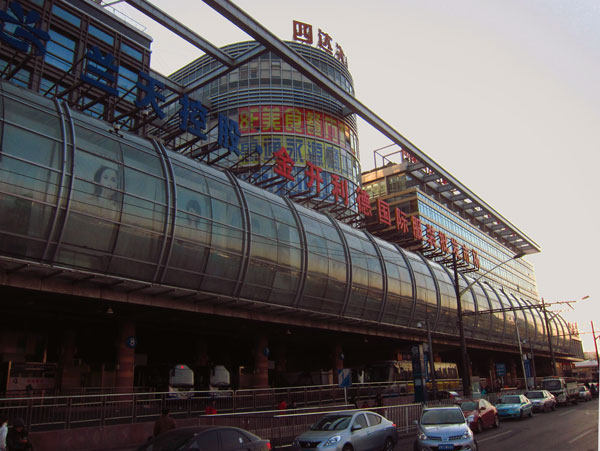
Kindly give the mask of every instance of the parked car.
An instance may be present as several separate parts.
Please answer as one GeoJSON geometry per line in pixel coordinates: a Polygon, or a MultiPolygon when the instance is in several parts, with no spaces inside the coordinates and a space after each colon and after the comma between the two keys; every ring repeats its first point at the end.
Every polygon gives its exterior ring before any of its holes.
{"type": "Polygon", "coordinates": [[[178,451],[199,450],[222,451],[266,451],[271,450],[271,445],[269,440],[264,440],[257,436],[249,432],[239,428],[222,426],[195,426],[175,429],[161,434],[142,445],[135,451],[178,451]]]}
{"type": "Polygon", "coordinates": [[[298,451],[311,450],[346,451],[350,449],[355,450],[376,450],[393,451],[398,439],[396,425],[379,414],[368,411],[356,411],[352,410],[328,413],[311,426],[310,430],[299,435],[294,442],[294,450],[298,451]]]}
{"type": "Polygon", "coordinates": [[[591,401],[592,397],[591,393],[590,392],[587,387],[586,387],[582,385],[578,387],[578,396],[580,400],[587,401],[591,401]]]}
{"type": "Polygon", "coordinates": [[[546,390],[532,390],[525,393],[525,395],[531,402],[533,406],[533,411],[539,411],[548,412],[556,409],[556,400],[554,396],[546,390]]]}
{"type": "Polygon", "coordinates": [[[479,399],[477,400],[473,400],[463,401],[460,406],[467,421],[474,432],[482,432],[485,427],[499,427],[499,420],[497,408],[485,399],[479,399]]]}
{"type": "Polygon", "coordinates": [[[442,400],[446,399],[450,399],[454,401],[455,403],[459,403],[463,400],[462,399],[459,393],[455,391],[441,390],[442,391],[438,391],[438,395],[437,399],[442,400]]]}
{"type": "Polygon", "coordinates": [[[449,406],[447,407],[433,407],[423,409],[420,420],[414,422],[417,426],[417,438],[414,444],[414,451],[429,451],[433,449],[441,451],[450,450],[477,451],[478,447],[473,434],[459,406],[449,406]]]}
{"type": "Polygon", "coordinates": [[[523,395],[504,395],[496,405],[498,412],[499,418],[517,418],[521,419],[526,415],[533,416],[533,406],[530,400],[523,395]]]}

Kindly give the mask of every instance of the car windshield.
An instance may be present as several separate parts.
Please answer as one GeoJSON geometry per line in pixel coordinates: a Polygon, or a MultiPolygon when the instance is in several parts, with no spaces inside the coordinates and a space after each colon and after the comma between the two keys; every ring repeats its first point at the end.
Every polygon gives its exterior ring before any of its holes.
{"type": "Polygon", "coordinates": [[[526,397],[530,399],[535,399],[544,398],[544,394],[540,391],[534,391],[532,392],[528,392],[526,393],[526,397]]]}
{"type": "Polygon", "coordinates": [[[521,402],[519,396],[506,396],[502,398],[501,403],[504,404],[517,404],[521,402]]]}
{"type": "Polygon", "coordinates": [[[341,430],[345,429],[349,426],[352,416],[350,415],[328,415],[319,420],[319,421],[311,426],[311,430],[319,431],[332,430],[341,430]]]}
{"type": "Polygon", "coordinates": [[[586,391],[586,387],[581,386],[580,388],[579,386],[579,391],[586,391]]]}
{"type": "Polygon", "coordinates": [[[561,382],[558,380],[551,380],[547,381],[543,381],[543,388],[547,390],[557,390],[561,388],[561,382]]]}
{"type": "Polygon", "coordinates": [[[463,402],[461,405],[461,409],[464,411],[469,411],[476,410],[477,408],[477,404],[474,402],[463,402]]]}
{"type": "Polygon", "coordinates": [[[456,424],[465,422],[464,416],[460,410],[454,409],[447,409],[441,410],[427,410],[423,412],[421,419],[421,424],[425,425],[448,424],[456,424]]]}

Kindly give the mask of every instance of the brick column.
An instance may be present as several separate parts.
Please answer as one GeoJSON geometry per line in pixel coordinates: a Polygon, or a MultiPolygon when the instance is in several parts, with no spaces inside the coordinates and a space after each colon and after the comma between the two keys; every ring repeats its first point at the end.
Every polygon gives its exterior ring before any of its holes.
{"type": "Polygon", "coordinates": [[[129,318],[119,318],[117,337],[117,361],[115,386],[118,388],[125,388],[132,389],[134,382],[134,368],[135,350],[134,343],[131,342],[132,337],[135,341],[135,322],[129,318]]]}

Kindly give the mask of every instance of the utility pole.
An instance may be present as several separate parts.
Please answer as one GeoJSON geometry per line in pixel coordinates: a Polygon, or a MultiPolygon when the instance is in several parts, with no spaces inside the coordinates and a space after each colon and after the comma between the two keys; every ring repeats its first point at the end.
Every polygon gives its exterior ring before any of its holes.
{"type": "Polygon", "coordinates": [[[527,391],[529,390],[528,386],[527,375],[525,369],[524,361],[523,356],[521,340],[519,331],[518,326],[516,312],[514,314],[514,319],[516,330],[519,347],[519,351],[522,369],[523,374],[524,378],[525,390],[527,391]]]}
{"type": "Polygon", "coordinates": [[[592,330],[592,334],[594,341],[596,357],[597,365],[599,368],[600,370],[600,363],[598,349],[597,342],[597,338],[595,334],[594,325],[593,321],[591,321],[592,330]]]}
{"type": "Polygon", "coordinates": [[[429,322],[427,318],[425,319],[428,337],[429,356],[431,380],[432,384],[434,400],[437,400],[437,386],[436,381],[435,366],[433,352],[431,332],[429,322]]]}
{"type": "Polygon", "coordinates": [[[457,312],[459,332],[462,370],[463,375],[462,379],[463,387],[463,396],[467,398],[471,397],[471,387],[469,367],[469,360],[464,332],[461,298],[461,293],[459,285],[459,277],[458,275],[456,253],[453,254],[454,281],[457,305],[457,312]]]}
{"type": "Polygon", "coordinates": [[[544,313],[544,317],[545,321],[547,334],[549,349],[551,354],[552,368],[552,375],[555,376],[557,375],[556,366],[556,362],[554,352],[552,345],[552,338],[547,312],[544,301],[544,298],[542,298],[542,309],[544,313]]]}

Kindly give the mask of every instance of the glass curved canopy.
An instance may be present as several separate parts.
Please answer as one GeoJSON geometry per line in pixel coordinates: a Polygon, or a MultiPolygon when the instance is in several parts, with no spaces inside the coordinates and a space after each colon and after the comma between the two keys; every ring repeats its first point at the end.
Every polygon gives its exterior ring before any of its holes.
{"type": "MultiPolygon", "coordinates": [[[[130,135],[116,135],[109,124],[69,110],[67,106],[2,82],[0,101],[2,114],[0,176],[0,254],[147,282],[166,285],[395,326],[413,327],[427,317],[434,332],[457,335],[456,304],[452,274],[445,267],[318,213],[239,180],[230,175],[166,150],[161,144],[130,135]]],[[[465,337],[501,343],[516,344],[514,315],[522,337],[530,337],[538,348],[547,348],[545,328],[537,311],[518,310],[465,317],[465,337]]],[[[464,312],[517,307],[528,302],[485,283],[476,283],[462,296],[464,312]]],[[[560,316],[551,319],[554,344],[558,350],[568,352],[570,345],[566,325],[560,316]]],[[[464,288],[473,280],[461,275],[459,285],[464,288]]]]}

